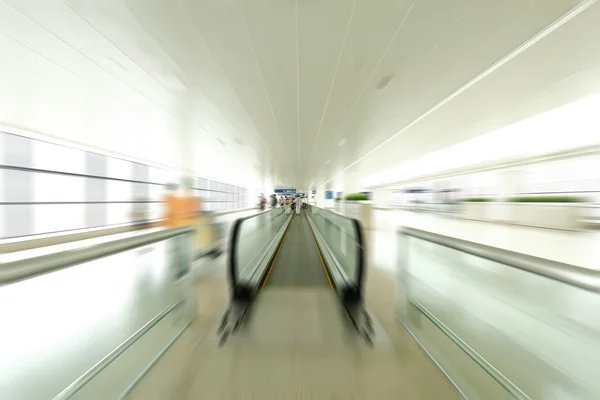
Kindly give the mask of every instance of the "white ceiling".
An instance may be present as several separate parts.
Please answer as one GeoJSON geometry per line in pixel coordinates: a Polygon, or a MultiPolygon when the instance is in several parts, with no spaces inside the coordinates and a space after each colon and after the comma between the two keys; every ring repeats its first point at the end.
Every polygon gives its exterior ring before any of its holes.
{"type": "MultiPolygon", "coordinates": [[[[181,143],[195,143],[199,159],[224,159],[217,167],[259,174],[276,185],[318,186],[350,166],[366,175],[499,127],[600,89],[600,49],[600,6],[595,4],[459,94],[461,87],[581,4],[596,1],[568,0],[94,0],[0,0],[0,50],[5,56],[0,63],[0,123],[52,135],[181,168],[181,143]]],[[[206,169],[209,163],[196,162],[197,169],[206,169]]]]}

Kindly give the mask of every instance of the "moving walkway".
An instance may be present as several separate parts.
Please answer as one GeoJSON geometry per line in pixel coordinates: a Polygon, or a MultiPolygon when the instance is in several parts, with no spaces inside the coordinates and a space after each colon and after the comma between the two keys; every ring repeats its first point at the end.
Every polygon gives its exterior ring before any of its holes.
{"type": "MultiPolygon", "coordinates": [[[[365,272],[363,235],[358,221],[311,205],[300,214],[285,215],[282,209],[273,209],[259,215],[240,219],[236,222],[232,232],[229,262],[229,274],[232,296],[231,304],[224,316],[218,330],[222,333],[221,344],[225,342],[231,333],[235,333],[246,318],[259,296],[267,294],[271,302],[278,302],[280,298],[291,298],[299,289],[314,288],[313,299],[302,295],[302,302],[311,302],[321,298],[328,292],[330,296],[336,296],[351,326],[368,343],[372,343],[373,326],[371,318],[364,307],[362,290],[365,272]]],[[[258,303],[264,307],[264,300],[258,303]]],[[[277,314],[269,317],[277,319],[277,314]]]]}

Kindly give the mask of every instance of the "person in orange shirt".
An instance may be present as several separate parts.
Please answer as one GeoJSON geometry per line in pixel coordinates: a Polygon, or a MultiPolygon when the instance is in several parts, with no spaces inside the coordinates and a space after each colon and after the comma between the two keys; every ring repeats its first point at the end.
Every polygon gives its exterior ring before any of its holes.
{"type": "Polygon", "coordinates": [[[165,197],[164,225],[168,228],[173,228],[185,226],[195,226],[201,210],[201,203],[200,199],[192,196],[178,196],[176,192],[177,186],[172,184],[168,186],[168,191],[165,197]]]}

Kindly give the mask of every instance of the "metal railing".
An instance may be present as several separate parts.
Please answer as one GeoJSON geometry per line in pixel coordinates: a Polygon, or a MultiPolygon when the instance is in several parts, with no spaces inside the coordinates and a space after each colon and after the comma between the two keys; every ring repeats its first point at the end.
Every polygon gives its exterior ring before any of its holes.
{"type": "MultiPolygon", "coordinates": [[[[365,248],[363,234],[361,224],[357,219],[349,217],[334,210],[318,207],[314,205],[308,205],[309,209],[315,209],[319,210],[327,215],[330,215],[334,218],[340,218],[348,221],[352,227],[355,240],[356,249],[357,253],[354,267],[356,270],[356,282],[348,282],[353,290],[357,300],[362,300],[363,283],[365,276],[365,248]]],[[[317,229],[315,229],[315,235],[326,249],[328,249],[327,241],[317,229]]],[[[335,260],[334,264],[339,265],[338,269],[343,273],[339,274],[344,277],[345,275],[339,261],[335,256],[331,257],[335,260]]],[[[333,254],[329,249],[326,253],[333,254]]],[[[311,220],[311,222],[311,228],[313,225],[311,220]]],[[[311,218],[308,212],[309,219],[311,218]]],[[[345,280],[348,281],[347,277],[345,280]]],[[[324,219],[329,220],[329,218],[324,219]]]]}
{"type": "Polygon", "coordinates": [[[107,355],[52,399],[55,400],[65,400],[70,398],[74,395],[99,374],[109,365],[128,349],[176,308],[185,300],[179,298],[173,302],[159,313],[107,355]]]}
{"type": "MultiPolygon", "coordinates": [[[[398,234],[407,237],[412,237],[478,257],[509,267],[524,271],[578,288],[593,292],[600,293],[600,271],[592,270],[585,268],[502,249],[421,230],[413,228],[403,227],[398,229],[398,234]]],[[[531,398],[506,376],[475,350],[423,305],[417,299],[404,299],[426,318],[513,397],[520,400],[528,400],[531,398]]],[[[404,326],[437,364],[436,360],[423,345],[407,325],[406,321],[402,321],[404,326]]],[[[401,264],[401,269],[405,270],[407,266],[401,264]]],[[[406,286],[403,293],[407,292],[408,288],[406,286]]]]}
{"type": "Polygon", "coordinates": [[[398,230],[399,234],[414,237],[463,252],[505,265],[558,281],[593,292],[600,293],[600,271],[585,268],[498,248],[412,228],[403,227],[398,230]]]}
{"type": "Polygon", "coordinates": [[[85,247],[73,250],[63,251],[26,259],[0,264],[0,285],[10,284],[44,274],[56,271],[125,251],[133,249],[169,239],[174,237],[192,232],[192,228],[185,227],[159,231],[104,243],[85,247]]]}

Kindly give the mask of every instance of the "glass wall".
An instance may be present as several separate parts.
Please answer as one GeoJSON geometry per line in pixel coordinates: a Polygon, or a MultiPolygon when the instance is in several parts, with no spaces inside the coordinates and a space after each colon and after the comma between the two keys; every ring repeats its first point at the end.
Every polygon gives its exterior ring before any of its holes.
{"type": "Polygon", "coordinates": [[[203,178],[197,178],[194,190],[197,196],[204,200],[204,211],[220,211],[244,208],[248,207],[248,194],[247,189],[203,178]]]}
{"type": "Polygon", "coordinates": [[[0,132],[0,237],[7,238],[113,225],[159,218],[161,211],[161,199],[168,177],[167,171],[151,166],[17,135],[0,132]]]}
{"type": "MultiPolygon", "coordinates": [[[[177,175],[165,169],[18,135],[0,132],[0,239],[12,238],[115,225],[159,219],[163,214],[163,199],[168,183],[179,181],[177,175]]],[[[198,177],[194,186],[196,194],[206,202],[206,211],[219,211],[246,207],[248,200],[246,189],[198,177]]]]}
{"type": "Polygon", "coordinates": [[[408,184],[398,188],[391,196],[390,205],[397,206],[407,206],[417,204],[438,204],[455,203],[467,199],[479,198],[500,201],[504,201],[512,197],[569,196],[578,197],[595,204],[600,203],[600,155],[596,154],[587,155],[504,168],[481,172],[467,173],[451,177],[408,184]]]}

